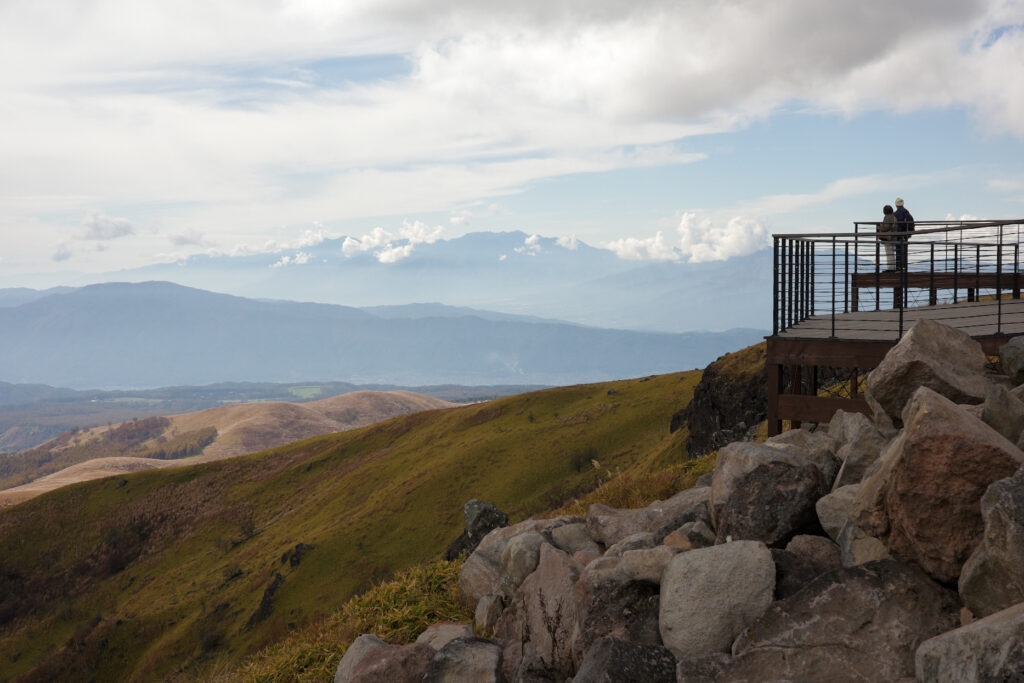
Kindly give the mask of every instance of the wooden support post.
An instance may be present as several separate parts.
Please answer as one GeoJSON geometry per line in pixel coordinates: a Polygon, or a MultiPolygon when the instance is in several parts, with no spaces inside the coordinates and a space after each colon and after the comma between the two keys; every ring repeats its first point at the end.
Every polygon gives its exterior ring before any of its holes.
{"type": "Polygon", "coordinates": [[[782,421],[778,418],[779,412],[778,407],[779,397],[782,380],[782,366],[777,364],[767,364],[765,368],[767,375],[767,420],[768,436],[774,436],[780,434],[782,430],[782,421]]]}
{"type": "MultiPolygon", "coordinates": [[[[791,389],[790,393],[800,395],[804,394],[802,366],[798,365],[792,365],[790,368],[790,379],[791,389]]],[[[793,429],[799,429],[802,423],[798,420],[792,420],[791,425],[793,429]]]]}
{"type": "Polygon", "coordinates": [[[850,398],[857,398],[859,394],[859,380],[858,371],[856,367],[851,369],[850,386],[850,398]]]}

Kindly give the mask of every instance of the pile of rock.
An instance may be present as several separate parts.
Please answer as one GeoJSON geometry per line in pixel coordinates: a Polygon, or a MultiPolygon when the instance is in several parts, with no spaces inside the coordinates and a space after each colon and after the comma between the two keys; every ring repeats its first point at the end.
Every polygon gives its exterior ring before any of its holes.
{"type": "Polygon", "coordinates": [[[696,487],[638,510],[592,505],[586,516],[527,521],[490,531],[465,562],[459,582],[463,595],[475,608],[475,628],[441,645],[390,646],[360,639],[347,652],[335,680],[520,681],[746,681],[791,680],[878,681],[912,678],[923,681],[1024,680],[1024,451],[1024,387],[987,373],[982,348],[965,334],[934,323],[919,322],[868,377],[868,395],[874,417],[838,412],[827,427],[786,432],[763,443],[734,443],[720,449],[714,474],[696,487]]]}

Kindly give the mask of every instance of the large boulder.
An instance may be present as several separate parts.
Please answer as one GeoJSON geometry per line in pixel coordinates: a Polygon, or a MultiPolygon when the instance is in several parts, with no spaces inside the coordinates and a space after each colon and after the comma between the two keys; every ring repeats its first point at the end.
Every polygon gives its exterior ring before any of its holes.
{"type": "Polygon", "coordinates": [[[815,508],[815,503],[829,492],[829,484],[817,467],[811,464],[795,465],[780,461],[762,463],[737,479],[730,495],[718,509],[716,543],[723,543],[729,540],[758,540],[770,546],[783,546],[797,534],[820,533],[821,529],[815,508]]]}
{"type": "Polygon", "coordinates": [[[981,405],[981,419],[987,424],[1015,444],[1019,443],[1024,427],[1024,403],[1011,393],[1006,387],[992,382],[986,390],[985,400],[981,405]]]}
{"type": "Polygon", "coordinates": [[[423,678],[423,683],[501,683],[501,646],[493,641],[486,639],[474,637],[470,635],[457,638],[450,641],[441,648],[430,662],[423,678]]]}
{"type": "Polygon", "coordinates": [[[519,587],[508,606],[495,625],[495,636],[506,643],[503,653],[502,669],[507,680],[516,680],[525,671],[544,671],[565,676],[571,675],[574,666],[572,658],[572,636],[576,623],[576,604],[573,598],[575,584],[579,577],[581,568],[569,555],[546,543],[541,546],[540,559],[537,568],[519,587]]]}
{"type": "Polygon", "coordinates": [[[892,681],[914,676],[914,652],[923,641],[957,626],[959,605],[955,594],[939,586],[917,569],[892,560],[885,560],[853,568],[835,570],[819,576],[798,592],[773,604],[761,618],[741,633],[733,647],[733,657],[720,677],[721,681],[764,680],[769,672],[771,680],[810,681],[892,681]]]}
{"type": "Polygon", "coordinates": [[[590,646],[572,683],[676,683],[676,660],[666,648],[656,645],[639,643],[612,637],[603,637],[590,646]]]}
{"type": "Polygon", "coordinates": [[[585,520],[553,527],[550,532],[554,544],[571,555],[581,551],[587,552],[597,556],[603,554],[604,549],[590,537],[585,520]]]}
{"type": "Polygon", "coordinates": [[[991,485],[981,499],[981,513],[984,520],[984,533],[982,542],[965,564],[959,580],[959,591],[965,604],[975,616],[984,617],[1024,601],[1024,468],[1009,478],[1000,480],[991,485]]]}
{"type": "Polygon", "coordinates": [[[898,424],[905,406],[918,387],[927,387],[957,403],[977,404],[982,402],[989,382],[985,375],[986,357],[979,343],[963,331],[930,320],[924,319],[916,322],[867,377],[867,392],[881,407],[889,418],[898,424]]]}
{"type": "Polygon", "coordinates": [[[374,634],[363,634],[358,637],[350,644],[340,662],[335,674],[334,683],[350,683],[354,682],[353,672],[364,657],[376,650],[385,649],[391,646],[374,634]]]}
{"type": "Polygon", "coordinates": [[[999,349],[1000,362],[1003,370],[1015,386],[1024,385],[1024,336],[1020,336],[1010,339],[1008,343],[999,349]]]}
{"type": "Polygon", "coordinates": [[[718,452],[710,491],[709,508],[710,518],[715,529],[719,530],[721,512],[736,490],[741,489],[740,482],[758,467],[779,463],[798,469],[811,465],[820,471],[822,483],[826,479],[825,475],[805,451],[795,448],[772,447],[762,443],[746,442],[731,443],[718,452]]]}
{"type": "Polygon", "coordinates": [[[891,555],[885,544],[877,538],[868,534],[851,521],[847,521],[842,528],[836,540],[840,552],[841,564],[845,567],[852,567],[883,559],[891,559],[891,555]]]}
{"type": "Polygon", "coordinates": [[[941,582],[956,582],[964,563],[977,546],[983,531],[983,523],[979,502],[987,487],[997,480],[1012,475],[1024,462],[1024,453],[997,432],[931,389],[923,386],[916,391],[903,414],[905,426],[903,432],[887,450],[878,467],[863,480],[854,503],[854,521],[863,531],[882,540],[895,558],[916,563],[941,582]]]}
{"type": "Polygon", "coordinates": [[[775,584],[775,566],[770,552],[764,544],[756,541],[738,541],[677,554],[668,564],[661,581],[659,625],[663,642],[678,659],[689,659],[717,652],[727,652],[738,634],[761,616],[771,603],[775,584]]]}
{"type": "Polygon", "coordinates": [[[607,636],[634,642],[660,646],[662,642],[659,631],[659,586],[645,581],[637,581],[600,585],[592,585],[585,573],[575,585],[576,621],[572,636],[572,653],[575,664],[580,665],[585,655],[596,641],[607,636]]]}
{"type": "Polygon", "coordinates": [[[769,438],[762,443],[767,446],[790,452],[818,468],[827,482],[831,484],[839,470],[841,462],[836,456],[833,441],[827,429],[820,429],[813,431],[806,429],[791,429],[769,438]]]}
{"type": "Polygon", "coordinates": [[[474,633],[472,625],[467,622],[437,622],[427,627],[417,638],[415,642],[428,645],[435,650],[441,650],[448,642],[461,637],[472,637],[474,633]]]}
{"type": "Polygon", "coordinates": [[[543,520],[529,519],[514,525],[495,529],[488,533],[464,563],[459,575],[459,589],[464,600],[473,608],[483,595],[498,594],[508,599],[515,591],[519,584],[509,578],[503,569],[502,555],[509,542],[517,536],[529,532],[541,531],[549,524],[543,520]]]}
{"type": "Polygon", "coordinates": [[[644,508],[634,509],[617,509],[601,504],[592,504],[587,512],[587,529],[591,538],[607,547],[612,546],[629,536],[642,532],[656,533],[663,527],[667,525],[671,527],[665,534],[687,522],[706,516],[706,502],[711,491],[705,487],[695,487],[680,492],[665,501],[656,501],[644,508]]]}
{"type": "Polygon", "coordinates": [[[827,495],[820,498],[815,504],[816,513],[822,528],[834,541],[838,539],[840,531],[851,517],[854,502],[860,485],[851,484],[834,490],[827,495]]]}
{"type": "Polygon", "coordinates": [[[1024,602],[1005,610],[925,641],[916,651],[916,680],[929,683],[954,683],[990,681],[1024,681],[1024,602]]]}
{"type": "Polygon", "coordinates": [[[668,563],[680,550],[666,545],[661,545],[653,548],[633,550],[625,552],[621,555],[619,567],[624,574],[631,580],[644,581],[654,584],[660,584],[662,574],[668,563]]]}
{"type": "MultiPolygon", "coordinates": [[[[362,683],[421,683],[429,665],[437,652],[428,645],[413,643],[408,645],[390,645],[384,648],[373,648],[361,657],[351,670],[351,681],[362,683]]],[[[339,680],[336,674],[335,681],[339,680]]]]}
{"type": "Polygon", "coordinates": [[[842,464],[832,486],[833,491],[845,486],[859,483],[867,471],[878,459],[888,441],[868,417],[860,413],[850,413],[837,410],[829,425],[828,433],[831,438],[835,454],[842,464]]]}

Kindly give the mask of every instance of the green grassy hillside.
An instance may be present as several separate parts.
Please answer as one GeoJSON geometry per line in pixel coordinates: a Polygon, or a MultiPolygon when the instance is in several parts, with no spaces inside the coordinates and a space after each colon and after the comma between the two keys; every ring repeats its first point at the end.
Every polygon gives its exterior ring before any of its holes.
{"type": "Polygon", "coordinates": [[[547,390],[449,410],[413,414],[355,431],[319,437],[257,454],[181,469],[151,471],[70,486],[0,512],[0,678],[127,680],[163,679],[178,674],[188,678],[231,663],[336,610],[352,596],[399,569],[437,557],[461,531],[463,501],[474,497],[493,501],[515,520],[565,504],[623,469],[667,464],[681,459],[684,432],[668,435],[669,416],[688,402],[701,373],[693,372],[547,390]]]}

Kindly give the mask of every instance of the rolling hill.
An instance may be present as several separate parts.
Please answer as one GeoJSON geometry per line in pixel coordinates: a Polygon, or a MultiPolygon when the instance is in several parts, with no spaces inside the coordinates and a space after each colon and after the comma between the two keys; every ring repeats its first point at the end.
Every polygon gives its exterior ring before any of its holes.
{"type": "Polygon", "coordinates": [[[238,404],[163,418],[149,418],[119,425],[97,427],[66,434],[36,448],[0,459],[0,502],[0,506],[15,504],[62,486],[132,471],[184,466],[252,453],[311,437],[366,426],[388,418],[420,411],[452,407],[457,404],[406,391],[381,392],[359,391],[306,403],[271,402],[238,404]]]}
{"type": "Polygon", "coordinates": [[[321,436],[255,454],[178,468],[143,471],[66,487],[0,511],[0,655],[6,679],[41,680],[86,677],[101,680],[197,679],[230,668],[254,651],[333,611],[351,596],[398,569],[438,556],[461,531],[463,502],[476,497],[492,501],[516,519],[559,506],[600,484],[622,468],[661,466],[684,458],[685,429],[669,434],[670,416],[688,402],[701,373],[695,371],[613,382],[557,388],[439,411],[420,412],[351,431],[321,436]]]}

